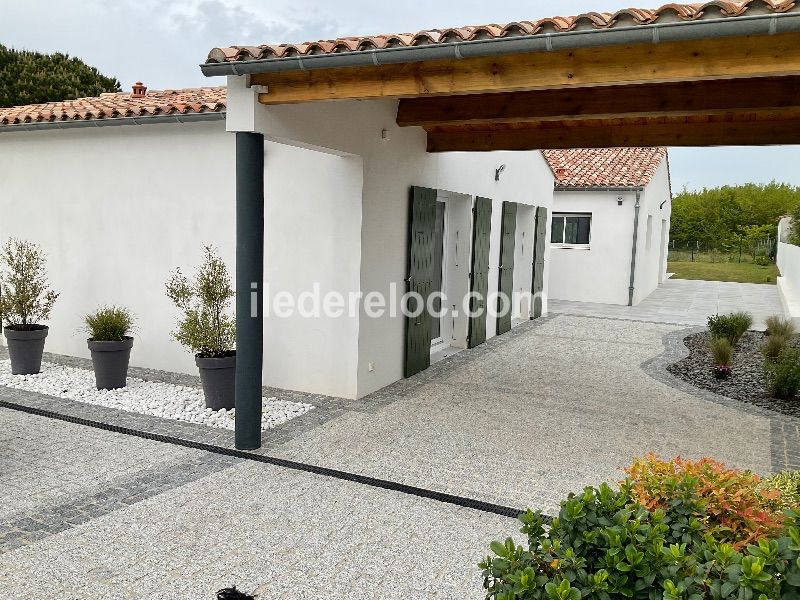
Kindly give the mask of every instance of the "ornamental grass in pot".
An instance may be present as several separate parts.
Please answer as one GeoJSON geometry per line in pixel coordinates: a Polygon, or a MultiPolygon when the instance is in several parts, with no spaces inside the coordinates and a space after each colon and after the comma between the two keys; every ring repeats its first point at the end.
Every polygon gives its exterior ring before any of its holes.
{"type": "Polygon", "coordinates": [[[183,314],[172,337],[195,353],[195,361],[199,371],[205,397],[206,406],[214,410],[235,408],[235,319],[230,313],[230,304],[235,295],[226,265],[215,253],[212,246],[205,246],[204,251],[204,260],[192,279],[187,277],[179,269],[175,270],[166,286],[167,295],[183,314]]]}
{"type": "Polygon", "coordinates": [[[97,389],[106,390],[122,388],[126,386],[127,375],[131,351],[133,344],[133,337],[129,336],[134,326],[134,319],[132,313],[125,307],[109,306],[100,308],[94,312],[84,317],[85,327],[89,335],[87,342],[91,354],[97,389]]]}
{"type": "Polygon", "coordinates": [[[46,256],[39,245],[26,241],[12,238],[7,241],[0,253],[0,310],[11,363],[12,374],[19,375],[35,374],[40,372],[44,346],[50,328],[40,322],[48,320],[58,294],[49,288],[46,270],[46,256]]]}

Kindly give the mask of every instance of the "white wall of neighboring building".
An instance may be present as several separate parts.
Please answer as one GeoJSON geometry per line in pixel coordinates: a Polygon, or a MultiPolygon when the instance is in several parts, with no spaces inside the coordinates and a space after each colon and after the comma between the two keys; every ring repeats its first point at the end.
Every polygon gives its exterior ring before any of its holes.
{"type": "Polygon", "coordinates": [[[666,277],[666,260],[668,248],[671,211],[671,201],[668,162],[666,158],[661,163],[642,195],[641,201],[638,248],[634,295],[634,304],[638,304],[652,293],[666,277]],[[648,230],[648,218],[652,226],[648,230]]]}
{"type": "Polygon", "coordinates": [[[778,230],[778,238],[776,262],[780,275],[777,279],[777,286],[783,307],[788,314],[800,325],[800,247],[793,244],[788,243],[792,221],[790,217],[784,217],[779,221],[778,230]]]}
{"type": "Polygon", "coordinates": [[[132,365],[196,374],[193,356],[170,337],[178,314],[165,295],[165,284],[173,267],[187,268],[200,262],[203,244],[213,243],[232,272],[234,261],[234,145],[222,122],[201,124],[134,126],[0,133],[0,241],[15,237],[40,244],[48,256],[47,267],[52,288],[60,293],[51,317],[46,351],[89,357],[81,317],[103,304],[128,306],[138,318],[132,357],[132,365]]]}
{"type": "MultiPolygon", "coordinates": [[[[550,243],[550,260],[549,291],[551,299],[598,303],[627,305],[629,301],[630,273],[636,194],[634,190],[615,191],[582,190],[578,191],[555,191],[553,213],[579,213],[592,214],[589,247],[562,247],[550,243]],[[622,206],[617,202],[622,198],[622,206]]],[[[665,278],[671,208],[668,167],[666,159],[660,165],[650,183],[641,193],[638,230],[636,272],[633,303],[638,304],[651,293],[665,278]],[[662,237],[663,227],[667,234],[662,237]],[[651,225],[648,233],[648,218],[651,225]]]]}
{"type": "MultiPolygon", "coordinates": [[[[56,130],[0,134],[0,241],[12,236],[41,244],[48,255],[48,269],[53,288],[61,294],[54,308],[46,349],[53,352],[88,357],[81,317],[101,304],[127,305],[138,317],[132,365],[196,374],[193,356],[170,337],[178,314],[163,292],[171,270],[179,265],[186,274],[200,261],[203,244],[214,243],[233,277],[235,249],[234,135],[226,132],[223,122],[195,124],[174,124],[56,130]]],[[[272,291],[296,293],[311,289],[310,282],[319,282],[323,294],[330,290],[358,291],[360,271],[360,159],[349,160],[268,142],[266,149],[265,278],[272,291]]],[[[291,318],[268,317],[265,321],[264,384],[342,396],[355,395],[358,328],[358,317],[325,322],[295,316],[291,318]]]]}

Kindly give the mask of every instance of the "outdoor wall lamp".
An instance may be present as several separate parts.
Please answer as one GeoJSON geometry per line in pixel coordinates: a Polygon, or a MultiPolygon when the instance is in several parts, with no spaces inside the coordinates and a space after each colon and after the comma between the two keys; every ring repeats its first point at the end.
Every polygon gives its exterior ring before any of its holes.
{"type": "Polygon", "coordinates": [[[499,181],[500,179],[500,174],[505,170],[506,166],[506,164],[501,164],[495,171],[495,181],[499,181]]]}
{"type": "Polygon", "coordinates": [[[622,196],[618,196],[617,203],[618,201],[618,206],[622,206],[623,204],[623,198],[622,196]]]}

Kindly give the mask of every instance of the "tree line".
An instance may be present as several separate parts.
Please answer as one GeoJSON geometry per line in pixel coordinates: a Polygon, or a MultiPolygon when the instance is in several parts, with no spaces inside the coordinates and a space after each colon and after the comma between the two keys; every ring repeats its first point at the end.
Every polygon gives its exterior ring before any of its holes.
{"type": "Polygon", "coordinates": [[[77,58],[61,53],[47,54],[36,52],[15,50],[0,44],[0,107],[5,107],[61,101],[83,97],[96,96],[105,92],[117,92],[121,90],[120,82],[115,78],[106,76],[77,58]]]}
{"type": "Polygon", "coordinates": [[[777,224],[781,217],[800,210],[800,188],[783,183],[772,182],[768,184],[749,184],[708,188],[698,191],[690,191],[685,189],[674,197],[671,221],[671,247],[678,249],[691,247],[722,252],[738,251],[741,245],[747,250],[767,240],[775,240],[777,233],[777,224]]]}

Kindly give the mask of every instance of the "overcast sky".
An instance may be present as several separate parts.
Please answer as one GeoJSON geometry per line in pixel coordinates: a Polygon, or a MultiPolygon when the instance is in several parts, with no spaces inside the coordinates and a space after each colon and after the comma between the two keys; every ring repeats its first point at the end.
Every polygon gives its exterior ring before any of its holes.
{"type": "MultiPolygon", "coordinates": [[[[1,0],[0,43],[17,48],[48,52],[61,51],[81,58],[108,75],[116,76],[127,90],[137,79],[154,89],[224,84],[223,78],[203,78],[198,66],[211,48],[219,46],[308,41],[347,35],[406,32],[420,29],[537,19],[545,16],[576,14],[593,10],[612,11],[638,3],[634,0],[505,0],[499,3],[482,0],[408,0],[385,2],[358,0],[292,0],[284,3],[261,0],[87,0],[28,0],[24,2],[1,0]]],[[[765,148],[674,149],[671,153],[674,190],[752,181],[768,182],[774,179],[800,185],[800,169],[787,167],[800,164],[800,147],[765,148]]],[[[644,0],[645,6],[660,3],[644,0]]]]}

